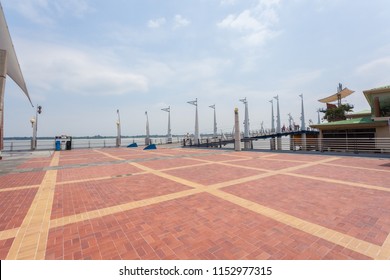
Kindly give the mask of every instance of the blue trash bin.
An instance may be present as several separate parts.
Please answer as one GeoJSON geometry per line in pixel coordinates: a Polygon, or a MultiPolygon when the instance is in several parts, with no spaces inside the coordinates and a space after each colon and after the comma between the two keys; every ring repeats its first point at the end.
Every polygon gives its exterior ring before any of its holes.
{"type": "Polygon", "coordinates": [[[61,149],[61,141],[60,140],[56,140],[55,143],[55,149],[56,151],[60,151],[61,149]]]}

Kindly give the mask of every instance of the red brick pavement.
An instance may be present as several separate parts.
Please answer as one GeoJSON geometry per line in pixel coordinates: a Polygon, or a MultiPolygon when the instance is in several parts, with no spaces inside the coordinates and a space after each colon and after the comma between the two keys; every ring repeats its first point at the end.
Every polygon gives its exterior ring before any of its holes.
{"type": "Polygon", "coordinates": [[[50,231],[46,259],[53,259],[302,259],[367,259],[367,257],[345,249],[326,241],[316,238],[292,228],[266,218],[232,204],[206,194],[201,194],[142,208],[70,225],[50,231]]]}
{"type": "Polygon", "coordinates": [[[44,171],[40,171],[38,172],[29,172],[10,174],[2,175],[0,178],[0,189],[10,188],[17,187],[33,185],[37,185],[41,183],[45,173],[44,171]]]}
{"type": "Polygon", "coordinates": [[[126,203],[133,201],[149,198],[189,189],[189,188],[178,183],[169,181],[151,174],[145,175],[138,175],[120,178],[86,182],[65,184],[56,187],[52,211],[52,219],[76,214],[126,203]]]}
{"type": "Polygon", "coordinates": [[[77,180],[83,180],[102,177],[113,177],[123,175],[128,175],[141,172],[141,170],[136,167],[130,165],[126,163],[121,164],[108,164],[100,166],[83,167],[73,168],[69,168],[58,171],[57,178],[57,182],[63,182],[77,180]]]}
{"type": "Polygon", "coordinates": [[[0,192],[1,209],[0,216],[0,231],[19,227],[21,224],[36,194],[37,190],[35,187],[31,189],[27,189],[17,190],[12,191],[0,192]]]}
{"type": "MultiPolygon", "coordinates": [[[[251,170],[236,167],[217,165],[207,165],[203,166],[188,167],[181,169],[166,171],[166,173],[198,183],[206,185],[210,185],[249,176],[261,174],[261,171],[251,170]]],[[[199,157],[202,159],[204,157],[199,157]]]]}
{"type": "Polygon", "coordinates": [[[341,166],[318,165],[316,166],[307,168],[300,170],[295,173],[299,174],[308,175],[318,177],[329,178],[334,179],[351,182],[361,183],[390,188],[390,175],[386,173],[381,172],[372,170],[360,170],[348,167],[349,166],[339,167],[341,166]]]}
{"type": "Polygon", "coordinates": [[[269,207],[317,224],[324,226],[355,237],[381,246],[390,231],[390,195],[380,191],[368,191],[362,188],[351,187],[339,184],[331,184],[308,179],[279,175],[253,181],[229,187],[222,189],[225,191],[269,207]]]}

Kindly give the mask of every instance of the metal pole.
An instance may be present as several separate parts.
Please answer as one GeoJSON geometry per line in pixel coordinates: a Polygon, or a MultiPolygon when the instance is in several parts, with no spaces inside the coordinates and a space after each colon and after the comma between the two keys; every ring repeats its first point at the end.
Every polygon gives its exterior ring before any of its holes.
{"type": "Polygon", "coordinates": [[[4,95],[6,79],[7,69],[7,51],[5,50],[0,50],[0,161],[2,158],[2,151],[4,147],[3,137],[4,115],[4,95]]]}
{"type": "Polygon", "coordinates": [[[145,145],[147,146],[151,144],[150,141],[150,135],[149,126],[148,115],[147,111],[145,111],[146,119],[146,132],[145,145]]]}
{"type": "Polygon", "coordinates": [[[196,143],[198,143],[200,138],[199,133],[199,129],[198,112],[198,106],[197,97],[196,100],[196,108],[195,125],[195,137],[194,139],[196,143]]]}
{"type": "Polygon", "coordinates": [[[289,129],[290,131],[294,130],[293,127],[293,119],[290,112],[289,114],[288,112],[289,120],[288,118],[289,122],[289,129]]]}
{"type": "Polygon", "coordinates": [[[160,109],[163,111],[168,112],[168,123],[167,138],[167,143],[172,143],[171,125],[170,118],[170,106],[167,108],[160,109]]]}
{"type": "Polygon", "coordinates": [[[38,114],[36,110],[36,114],[33,130],[33,150],[36,150],[37,146],[37,130],[38,118],[38,114]]]}
{"type": "Polygon", "coordinates": [[[193,101],[186,102],[192,105],[196,106],[195,121],[195,128],[194,139],[195,145],[199,143],[198,142],[200,138],[199,132],[198,115],[198,103],[197,98],[193,101]]]}
{"type": "MultiPolygon", "coordinates": [[[[279,99],[278,95],[273,98],[277,100],[277,124],[276,131],[277,133],[281,133],[281,125],[280,114],[279,103],[279,99]]],[[[281,150],[282,149],[281,144],[281,137],[277,137],[277,150],[281,150]]]]}
{"type": "MultiPolygon", "coordinates": [[[[305,131],[306,129],[305,120],[304,111],[303,94],[302,94],[298,96],[302,97],[301,98],[301,131],[305,131]]],[[[306,133],[302,133],[301,137],[302,139],[302,150],[306,150],[306,133]]]]}
{"type": "Polygon", "coordinates": [[[272,108],[271,113],[272,118],[271,119],[272,123],[271,124],[271,133],[274,133],[275,131],[275,127],[274,123],[275,125],[274,114],[273,103],[273,99],[268,102],[270,102],[272,107],[270,108],[272,108]]]}
{"type": "Polygon", "coordinates": [[[117,123],[117,145],[115,146],[120,147],[121,145],[121,125],[120,116],[119,109],[117,109],[117,114],[118,118],[117,123]]]}
{"type": "MultiPolygon", "coordinates": [[[[248,138],[250,137],[249,132],[249,117],[248,106],[248,102],[246,98],[242,99],[239,100],[245,104],[245,111],[244,128],[244,138],[248,138]]],[[[245,149],[250,149],[250,143],[249,141],[245,141],[244,144],[245,149]]]]}
{"type": "Polygon", "coordinates": [[[234,144],[235,151],[241,151],[241,143],[240,134],[239,119],[238,108],[235,108],[234,113],[235,124],[234,127],[234,144]]]}
{"type": "Polygon", "coordinates": [[[212,108],[214,111],[214,119],[213,134],[213,138],[217,138],[217,128],[216,113],[216,109],[215,104],[208,107],[212,108]]]}
{"type": "Polygon", "coordinates": [[[306,130],[305,120],[304,111],[303,95],[302,93],[301,95],[299,95],[301,98],[301,130],[306,130]]]}
{"type": "Polygon", "coordinates": [[[320,118],[320,109],[317,110],[318,116],[318,124],[320,124],[321,123],[320,118]]]}

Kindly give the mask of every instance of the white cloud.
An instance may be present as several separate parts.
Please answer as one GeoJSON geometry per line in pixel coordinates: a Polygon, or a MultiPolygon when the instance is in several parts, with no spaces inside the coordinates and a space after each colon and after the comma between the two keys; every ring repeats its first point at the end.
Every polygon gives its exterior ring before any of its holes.
{"type": "Polygon", "coordinates": [[[364,64],[358,67],[355,71],[360,80],[367,80],[366,84],[372,84],[373,87],[380,86],[389,85],[390,81],[388,73],[390,72],[390,56],[384,56],[386,57],[379,58],[364,64]]]}
{"type": "Polygon", "coordinates": [[[277,12],[277,8],[280,4],[280,0],[259,0],[257,5],[249,9],[246,9],[238,14],[231,14],[227,16],[221,21],[217,25],[219,28],[238,32],[239,36],[239,41],[241,45],[243,43],[248,46],[256,46],[264,44],[267,40],[276,36],[280,31],[274,30],[274,26],[279,20],[277,12]]]}
{"type": "Polygon", "coordinates": [[[174,16],[174,29],[175,29],[188,26],[190,23],[190,21],[182,16],[183,15],[178,14],[174,16]]]}
{"type": "Polygon", "coordinates": [[[224,6],[227,5],[233,5],[237,3],[237,0],[221,0],[220,3],[220,5],[224,6]]]}
{"type": "Polygon", "coordinates": [[[166,23],[166,19],[164,17],[160,17],[162,18],[159,18],[151,20],[148,21],[148,27],[151,28],[159,28],[166,23]]]}
{"type": "Polygon", "coordinates": [[[30,88],[34,87],[40,92],[48,94],[59,92],[74,94],[91,95],[119,95],[134,92],[144,92],[148,90],[148,81],[146,77],[132,71],[121,65],[116,58],[101,50],[84,49],[51,44],[27,42],[17,44],[23,49],[19,52],[23,54],[23,69],[30,88]]]}
{"type": "Polygon", "coordinates": [[[90,12],[92,9],[88,4],[88,0],[66,0],[68,1],[58,0],[14,0],[8,4],[9,6],[17,11],[30,20],[36,23],[41,24],[54,24],[58,17],[69,16],[82,17],[86,13],[90,12]]]}
{"type": "MultiPolygon", "coordinates": [[[[377,59],[362,65],[357,68],[357,73],[360,74],[364,75],[379,71],[383,71],[383,69],[389,69],[390,67],[390,56],[388,56],[378,59],[377,59]]],[[[389,71],[385,71],[383,72],[387,72],[389,71]]]]}
{"type": "Polygon", "coordinates": [[[265,28],[264,27],[261,22],[254,17],[253,18],[252,14],[250,10],[245,10],[237,16],[232,14],[228,16],[218,24],[219,27],[224,28],[228,28],[236,30],[241,31],[247,30],[254,31],[261,29],[265,28]]]}

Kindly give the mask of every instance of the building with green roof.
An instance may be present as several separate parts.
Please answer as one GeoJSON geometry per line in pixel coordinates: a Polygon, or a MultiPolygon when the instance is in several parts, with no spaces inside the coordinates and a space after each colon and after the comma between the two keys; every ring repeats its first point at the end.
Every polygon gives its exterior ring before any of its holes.
{"type": "Polygon", "coordinates": [[[311,125],[310,127],[320,130],[319,138],[330,141],[332,139],[336,139],[339,141],[349,142],[353,139],[355,139],[356,143],[364,143],[364,147],[384,152],[390,152],[390,85],[373,89],[362,91],[370,107],[370,109],[358,112],[354,112],[345,114],[346,119],[344,120],[311,125]]]}

